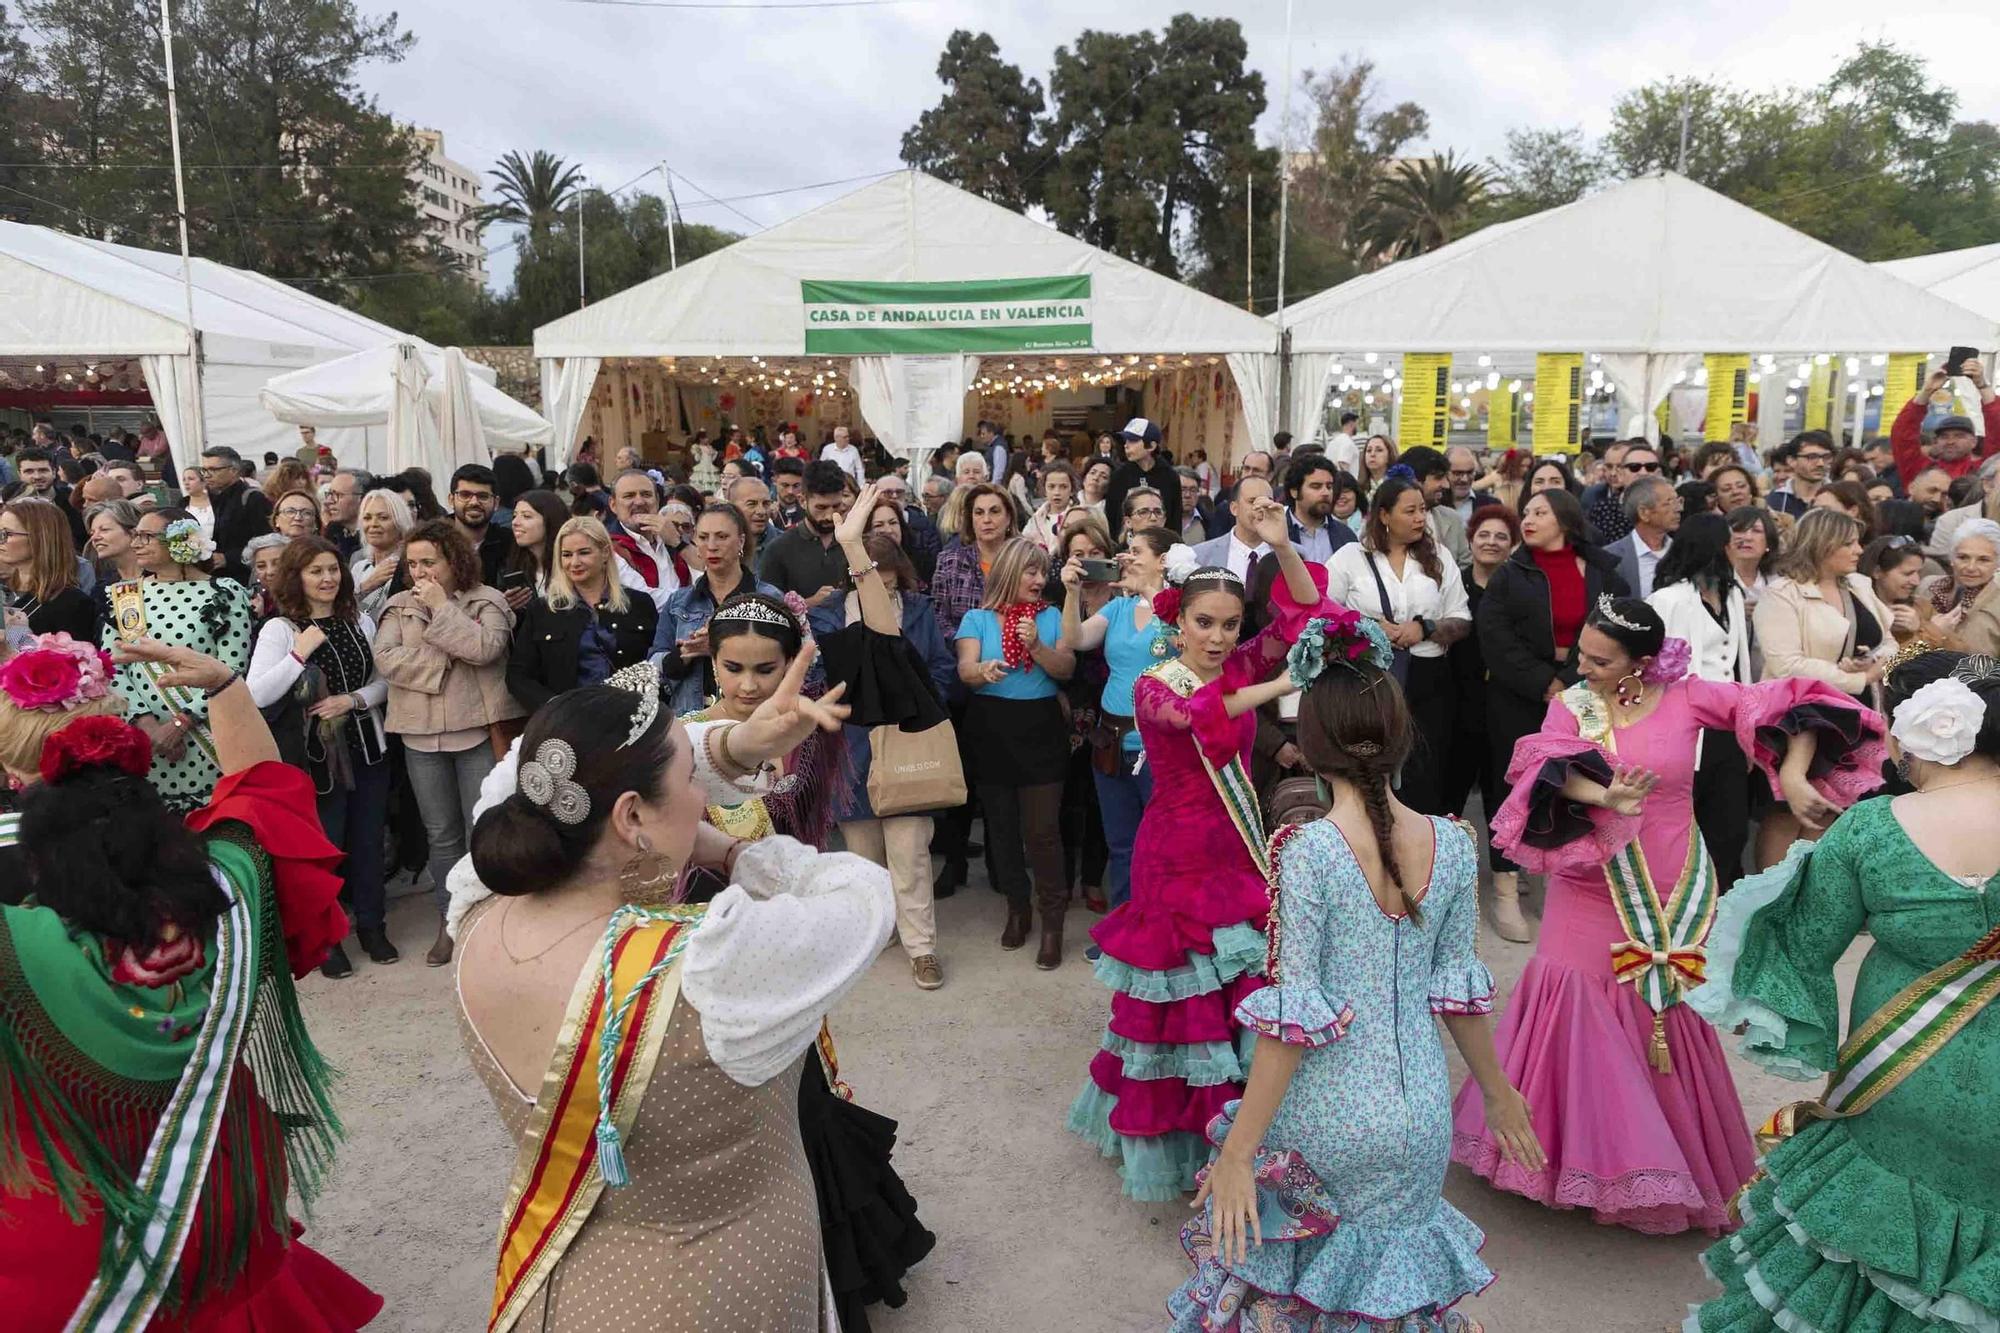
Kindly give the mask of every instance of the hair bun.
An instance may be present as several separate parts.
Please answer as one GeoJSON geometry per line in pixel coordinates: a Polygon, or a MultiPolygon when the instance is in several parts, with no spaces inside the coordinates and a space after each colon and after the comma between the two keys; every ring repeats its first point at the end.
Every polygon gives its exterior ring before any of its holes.
{"type": "Polygon", "coordinates": [[[516,792],[478,818],[469,841],[474,870],[482,884],[501,896],[516,896],[564,881],[574,869],[555,822],[520,792],[516,792]]]}

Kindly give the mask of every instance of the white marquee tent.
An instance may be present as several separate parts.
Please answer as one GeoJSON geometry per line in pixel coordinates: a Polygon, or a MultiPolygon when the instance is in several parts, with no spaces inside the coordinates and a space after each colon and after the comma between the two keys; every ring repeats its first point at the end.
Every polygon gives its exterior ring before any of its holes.
{"type": "Polygon", "coordinates": [[[488,382],[456,346],[439,353],[405,340],[271,378],[259,396],[263,405],[279,422],[323,428],[383,427],[386,433],[385,470],[394,472],[414,465],[426,468],[440,483],[464,463],[489,463],[494,452],[521,452],[552,437],[547,421],[488,382]]]}
{"type": "MultiPolygon", "coordinates": [[[[1991,244],[1879,263],[1877,268],[1993,320],[2000,321],[2000,244],[1991,244]]],[[[1990,344],[1977,344],[1982,351],[1991,350],[1990,344]]]]}
{"type": "MultiPolygon", "coordinates": [[[[0,222],[0,359],[69,358],[137,361],[177,460],[191,462],[188,438],[200,433],[204,443],[231,446],[248,457],[270,450],[289,453],[299,444],[295,429],[274,419],[258,399],[271,376],[407,338],[398,331],[262,275],[199,259],[192,261],[194,320],[199,337],[202,413],[197,417],[180,256],[72,236],[43,227],[0,222]]],[[[385,432],[350,429],[321,437],[344,462],[380,467],[385,462],[385,432]]],[[[492,372],[479,366],[474,372],[490,382],[492,372]]]]}
{"type": "Polygon", "coordinates": [[[1283,312],[1291,347],[1295,421],[1314,420],[1334,364],[1343,355],[1438,352],[1486,355],[1525,368],[1537,352],[1596,352],[1627,416],[1648,419],[1693,358],[1705,353],[1874,354],[1941,350],[1953,344],[1994,347],[1995,318],[1954,304],[1678,175],[1661,172],[1617,184],[1568,205],[1480,231],[1422,257],[1392,265],[1318,294],[1283,312]]]}
{"type": "MultiPolygon", "coordinates": [[[[1089,346],[1075,349],[1077,358],[1202,355],[1224,359],[1242,397],[1245,438],[1268,440],[1276,385],[1276,334],[1266,321],[929,176],[912,171],[895,173],[832,202],[537,329],[533,345],[541,364],[544,407],[556,430],[549,461],[559,465],[577,438],[592,388],[607,358],[797,358],[809,353],[803,282],[956,282],[1089,276],[1089,346]]],[[[916,453],[959,434],[965,393],[979,377],[980,357],[969,348],[940,346],[950,357],[925,356],[921,383],[904,355],[855,355],[826,363],[844,372],[873,431],[889,447],[916,453]]]]}

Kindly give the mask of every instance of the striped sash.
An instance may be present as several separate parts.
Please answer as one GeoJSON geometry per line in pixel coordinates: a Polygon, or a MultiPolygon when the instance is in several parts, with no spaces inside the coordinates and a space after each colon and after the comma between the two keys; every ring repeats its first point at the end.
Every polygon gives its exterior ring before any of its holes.
{"type": "Polygon", "coordinates": [[[218,1139],[231,1080],[248,1035],[259,968],[256,953],[258,934],[245,893],[235,891],[220,870],[210,869],[231,905],[217,921],[212,997],[187,1064],[159,1121],[133,1184],[151,1205],[142,1229],[123,1232],[110,1242],[109,1254],[66,1327],[66,1333],[125,1333],[146,1328],[163,1298],[191,1230],[197,1204],[218,1139]]]}
{"type": "MultiPolygon", "coordinates": [[[[1254,787],[1239,757],[1234,755],[1219,769],[1210,763],[1199,739],[1190,735],[1195,751],[1224,808],[1257,869],[1267,882],[1272,878],[1260,807],[1254,787]]],[[[1180,660],[1169,660],[1148,668],[1146,674],[1158,679],[1182,699],[1191,698],[1205,683],[1180,660]]]]}
{"type": "Polygon", "coordinates": [[[579,975],[516,1164],[503,1217],[489,1333],[504,1333],[519,1319],[550,1276],[606,1186],[599,1166],[600,1060],[610,1072],[611,1121],[628,1136],[663,1046],[680,987],[679,957],[701,912],[693,908],[681,919],[646,921],[600,943],[579,975]],[[611,1052],[602,1047],[606,1019],[629,999],[630,1011],[611,1052]],[[640,991],[649,973],[658,980],[640,991]],[[607,1005],[607,953],[611,1003],[607,1005]]]}

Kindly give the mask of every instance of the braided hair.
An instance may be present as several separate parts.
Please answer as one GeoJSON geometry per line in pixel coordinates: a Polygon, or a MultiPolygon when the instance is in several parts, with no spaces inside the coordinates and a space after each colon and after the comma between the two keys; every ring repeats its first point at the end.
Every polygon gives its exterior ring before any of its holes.
{"type": "Polygon", "coordinates": [[[1399,891],[1405,913],[1414,924],[1423,922],[1418,905],[1396,856],[1390,782],[1411,751],[1416,732],[1402,691],[1390,674],[1366,662],[1324,669],[1302,698],[1297,723],[1299,752],[1320,778],[1339,778],[1352,784],[1361,795],[1383,867],[1399,891]]]}

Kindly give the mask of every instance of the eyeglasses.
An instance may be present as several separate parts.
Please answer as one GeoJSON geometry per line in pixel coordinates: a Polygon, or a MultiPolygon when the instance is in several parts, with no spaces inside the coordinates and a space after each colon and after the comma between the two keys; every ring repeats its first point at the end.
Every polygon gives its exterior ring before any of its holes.
{"type": "Polygon", "coordinates": [[[17,537],[26,538],[30,535],[23,529],[0,529],[0,542],[8,541],[17,537]]]}
{"type": "Polygon", "coordinates": [[[1448,474],[1453,481],[1469,481],[1475,479],[1477,473],[1472,470],[1462,470],[1452,469],[1448,474]]]}
{"type": "Polygon", "coordinates": [[[1627,472],[1640,473],[1658,473],[1661,469],[1661,464],[1657,462],[1647,463],[1635,463],[1627,462],[1622,465],[1627,472]]]}
{"type": "Polygon", "coordinates": [[[1833,456],[1830,452],[1801,452],[1795,455],[1795,461],[1799,462],[1814,463],[1812,462],[1823,463],[1830,462],[1833,456]]]}
{"type": "Polygon", "coordinates": [[[463,501],[471,501],[490,502],[495,498],[492,491],[479,491],[453,490],[452,498],[463,501]]]}
{"type": "Polygon", "coordinates": [[[199,466],[197,470],[204,474],[229,473],[237,470],[235,465],[227,463],[212,465],[204,464],[199,466]]]}
{"type": "Polygon", "coordinates": [[[276,511],[277,517],[299,519],[297,518],[312,519],[317,517],[317,509],[293,506],[292,507],[282,508],[276,511]]]}
{"type": "Polygon", "coordinates": [[[1133,519],[1143,518],[1164,519],[1164,507],[1150,506],[1134,507],[1130,515],[1133,519]]]}
{"type": "Polygon", "coordinates": [[[163,533],[140,529],[136,529],[132,532],[130,540],[134,546],[155,544],[163,540],[163,533]]]}

